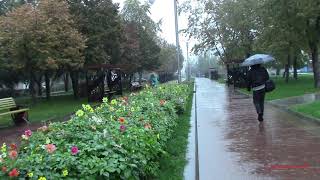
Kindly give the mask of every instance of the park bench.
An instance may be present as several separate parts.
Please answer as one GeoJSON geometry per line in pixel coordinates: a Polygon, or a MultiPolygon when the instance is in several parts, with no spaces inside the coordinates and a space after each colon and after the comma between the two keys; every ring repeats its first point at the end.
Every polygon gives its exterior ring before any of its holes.
{"type": "Polygon", "coordinates": [[[8,115],[12,115],[11,116],[15,124],[22,123],[20,122],[24,121],[28,123],[29,123],[28,120],[28,113],[26,113],[30,110],[28,108],[24,108],[21,106],[16,105],[16,104],[13,98],[11,97],[8,98],[6,98],[0,99],[0,117],[8,115]]]}

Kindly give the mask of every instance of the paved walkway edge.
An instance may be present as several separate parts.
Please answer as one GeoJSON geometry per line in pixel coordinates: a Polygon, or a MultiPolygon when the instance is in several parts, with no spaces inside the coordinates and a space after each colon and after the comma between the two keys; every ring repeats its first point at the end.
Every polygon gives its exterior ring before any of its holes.
{"type": "MultiPolygon", "coordinates": [[[[298,117],[302,120],[307,121],[311,121],[315,123],[320,125],[320,119],[310,116],[304,114],[293,110],[288,107],[282,105],[278,105],[277,103],[269,101],[266,101],[266,103],[278,108],[282,110],[292,114],[298,117]]],[[[252,97],[252,96],[247,94],[243,92],[238,89],[236,89],[237,92],[247,96],[252,97]]]]}

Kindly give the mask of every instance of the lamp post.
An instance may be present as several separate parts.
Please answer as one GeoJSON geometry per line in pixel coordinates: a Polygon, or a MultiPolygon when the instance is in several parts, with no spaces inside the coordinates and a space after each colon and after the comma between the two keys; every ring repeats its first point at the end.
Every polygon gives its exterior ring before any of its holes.
{"type": "Polygon", "coordinates": [[[189,43],[188,42],[186,43],[187,47],[187,80],[190,81],[191,79],[191,72],[190,67],[191,69],[190,65],[189,54],[189,43]]]}
{"type": "Polygon", "coordinates": [[[178,21],[177,6],[177,0],[173,0],[174,2],[174,8],[175,20],[175,24],[176,40],[176,52],[178,67],[178,83],[182,82],[181,81],[180,63],[180,51],[179,53],[180,49],[179,42],[178,21]]]}

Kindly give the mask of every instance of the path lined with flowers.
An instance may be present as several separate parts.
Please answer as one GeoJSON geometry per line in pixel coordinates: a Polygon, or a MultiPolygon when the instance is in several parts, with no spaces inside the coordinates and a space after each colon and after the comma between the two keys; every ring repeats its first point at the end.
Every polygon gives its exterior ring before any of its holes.
{"type": "MultiPolygon", "coordinates": [[[[320,126],[310,122],[302,120],[286,112],[277,109],[269,105],[266,105],[265,122],[261,124],[256,120],[256,114],[252,103],[252,99],[227,88],[223,85],[210,80],[201,78],[196,80],[197,90],[197,103],[199,150],[199,160],[200,180],[225,179],[320,179],[320,126]]],[[[192,157],[194,152],[189,151],[190,162],[186,169],[185,175],[185,179],[189,180],[194,179],[194,173],[190,172],[194,166],[192,157]]],[[[194,142],[191,141],[190,149],[193,149],[194,142]]],[[[193,140],[194,134],[192,134],[190,140],[193,140]]]]}
{"type": "Polygon", "coordinates": [[[132,93],[125,97],[121,97],[114,99],[109,103],[108,99],[104,98],[102,104],[95,108],[88,105],[83,105],[69,121],[52,123],[47,126],[42,126],[36,130],[26,129],[20,134],[21,142],[18,146],[16,142],[4,143],[0,146],[0,179],[35,179],[39,180],[64,179],[145,179],[148,177],[155,177],[159,174],[160,158],[166,155],[165,150],[168,140],[172,138],[177,127],[178,129],[178,117],[186,112],[189,96],[192,91],[192,85],[186,83],[182,84],[165,84],[155,88],[147,88],[137,93],[132,93]]]}

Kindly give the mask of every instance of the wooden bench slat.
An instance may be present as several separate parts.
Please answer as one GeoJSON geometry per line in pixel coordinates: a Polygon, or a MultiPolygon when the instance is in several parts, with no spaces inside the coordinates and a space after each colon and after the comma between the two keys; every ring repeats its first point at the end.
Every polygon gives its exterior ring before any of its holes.
{"type": "Polygon", "coordinates": [[[15,102],[13,101],[7,101],[3,102],[0,102],[0,104],[6,104],[11,103],[15,104],[15,102]]]}
{"type": "Polygon", "coordinates": [[[0,107],[15,106],[17,105],[15,104],[0,104],[0,107]]]}
{"type": "Polygon", "coordinates": [[[0,99],[0,103],[9,102],[14,102],[14,100],[12,99],[5,99],[7,100],[0,99]]]}
{"type": "Polygon", "coordinates": [[[4,110],[8,110],[12,108],[15,108],[17,106],[9,106],[5,107],[0,107],[0,111],[4,110]]]}
{"type": "Polygon", "coordinates": [[[0,101],[0,106],[3,106],[12,104],[16,105],[15,104],[14,102],[10,102],[2,103],[0,101]]]}
{"type": "Polygon", "coordinates": [[[0,114],[0,116],[11,114],[15,114],[20,112],[29,111],[29,109],[27,108],[23,109],[21,109],[7,112],[3,113],[0,114]]]}
{"type": "Polygon", "coordinates": [[[7,98],[4,98],[0,99],[0,101],[3,100],[13,100],[13,98],[11,97],[7,98]]]}
{"type": "Polygon", "coordinates": [[[7,104],[0,104],[0,107],[15,106],[16,106],[16,104],[10,103],[7,104]]]}
{"type": "Polygon", "coordinates": [[[0,99],[0,102],[14,102],[14,100],[12,99],[0,99]]]}

